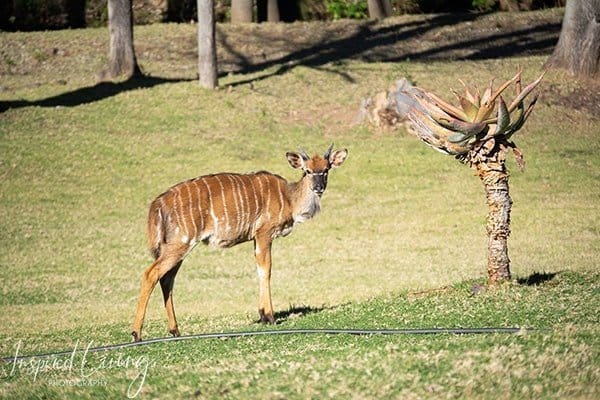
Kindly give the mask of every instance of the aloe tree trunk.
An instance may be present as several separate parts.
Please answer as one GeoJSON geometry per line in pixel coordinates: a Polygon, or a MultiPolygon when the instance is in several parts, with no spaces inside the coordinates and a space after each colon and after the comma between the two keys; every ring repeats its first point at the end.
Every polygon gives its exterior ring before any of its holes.
{"type": "Polygon", "coordinates": [[[505,162],[505,151],[497,144],[483,160],[472,163],[484,186],[488,208],[487,225],[488,243],[487,270],[489,282],[493,284],[500,283],[511,279],[510,266],[507,241],[510,234],[510,216],[512,200],[509,194],[509,180],[505,162]]]}

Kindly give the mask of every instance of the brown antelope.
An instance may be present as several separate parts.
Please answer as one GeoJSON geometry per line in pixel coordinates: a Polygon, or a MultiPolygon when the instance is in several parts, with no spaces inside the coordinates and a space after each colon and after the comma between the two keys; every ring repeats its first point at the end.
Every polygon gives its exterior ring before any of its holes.
{"type": "Polygon", "coordinates": [[[302,178],[297,182],[290,183],[280,176],[264,171],[247,174],[223,173],[202,176],[177,184],[159,196],[151,203],[148,218],[147,233],[150,249],[155,261],[142,275],[140,296],[133,325],[133,336],[135,341],[140,341],[143,322],[149,298],[156,284],[160,282],[168,320],[169,332],[175,336],[180,335],[173,307],[173,286],[175,277],[184,259],[198,242],[225,248],[254,239],[254,248],[259,284],[259,313],[261,322],[274,324],[270,287],[271,263],[271,243],[276,237],[289,235],[294,225],[316,216],[320,209],[320,198],[326,188],[329,169],[341,166],[347,155],[347,149],[332,151],[332,144],[322,158],[318,153],[311,158],[304,151],[286,153],[287,159],[292,167],[303,171],[302,178]]]}

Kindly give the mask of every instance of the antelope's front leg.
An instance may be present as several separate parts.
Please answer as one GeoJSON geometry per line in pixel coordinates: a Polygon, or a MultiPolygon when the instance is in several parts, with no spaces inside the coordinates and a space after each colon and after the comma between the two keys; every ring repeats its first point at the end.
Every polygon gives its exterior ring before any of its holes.
{"type": "Polygon", "coordinates": [[[254,246],[257,268],[257,272],[259,283],[259,304],[258,309],[261,323],[275,324],[272,305],[270,286],[271,264],[271,240],[257,238],[254,242],[254,246]]]}

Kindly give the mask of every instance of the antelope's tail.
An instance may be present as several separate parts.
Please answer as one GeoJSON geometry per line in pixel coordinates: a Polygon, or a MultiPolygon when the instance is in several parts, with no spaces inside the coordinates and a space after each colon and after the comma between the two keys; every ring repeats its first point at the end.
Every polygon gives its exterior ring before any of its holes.
{"type": "Polygon", "coordinates": [[[166,243],[165,217],[166,217],[161,207],[161,202],[156,199],[151,203],[148,216],[147,231],[147,236],[149,249],[154,259],[158,259],[160,257],[162,244],[166,243]]]}

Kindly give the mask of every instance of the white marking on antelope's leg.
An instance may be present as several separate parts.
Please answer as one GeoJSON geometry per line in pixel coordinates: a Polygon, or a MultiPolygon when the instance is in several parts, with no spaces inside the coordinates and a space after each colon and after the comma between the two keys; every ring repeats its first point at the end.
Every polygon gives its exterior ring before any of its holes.
{"type": "MultiPolygon", "coordinates": [[[[257,244],[255,240],[255,245],[254,252],[256,257],[258,257],[260,255],[261,251],[259,246],[258,243],[257,244]]],[[[258,264],[257,267],[258,269],[258,264]]]]}
{"type": "Polygon", "coordinates": [[[183,244],[188,244],[188,243],[190,239],[189,240],[188,236],[184,235],[181,240],[183,244]]]}
{"type": "MultiPolygon", "coordinates": [[[[262,280],[266,279],[266,273],[263,268],[258,265],[257,266],[257,274],[259,282],[264,281],[262,280]]],[[[261,252],[257,252],[258,255],[261,252]]]]}

